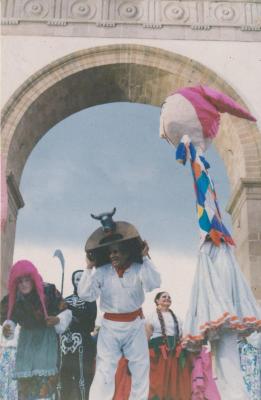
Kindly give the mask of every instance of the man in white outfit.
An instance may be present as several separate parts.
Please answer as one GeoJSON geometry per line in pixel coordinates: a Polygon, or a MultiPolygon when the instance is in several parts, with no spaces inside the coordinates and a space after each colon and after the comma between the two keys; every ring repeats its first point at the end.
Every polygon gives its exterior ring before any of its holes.
{"type": "Polygon", "coordinates": [[[100,296],[100,308],[104,313],[98,337],[97,350],[97,359],[95,376],[90,391],[90,400],[112,400],[115,388],[115,375],[119,360],[123,355],[129,362],[129,367],[132,377],[130,400],[147,400],[149,389],[149,356],[143,316],[141,307],[145,298],[144,292],[149,292],[159,287],[161,282],[160,275],[148,257],[149,248],[146,242],[142,244],[138,233],[133,225],[123,222],[113,222],[114,227],[109,233],[105,231],[104,238],[98,241],[101,245],[103,253],[107,255],[109,263],[100,262],[100,267],[93,270],[94,266],[98,264],[97,258],[92,261],[87,257],[97,253],[97,247],[94,252],[88,251],[88,240],[86,244],[87,258],[87,269],[83,274],[78,286],[78,294],[84,301],[94,301],[100,296]],[[133,229],[134,234],[129,234],[133,229]]]}

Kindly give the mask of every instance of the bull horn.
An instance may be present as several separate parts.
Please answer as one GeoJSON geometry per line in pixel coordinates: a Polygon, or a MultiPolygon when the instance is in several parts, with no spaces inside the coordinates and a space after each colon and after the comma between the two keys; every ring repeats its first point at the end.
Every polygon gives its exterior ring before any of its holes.
{"type": "Polygon", "coordinates": [[[97,220],[101,220],[101,216],[95,216],[94,214],[90,214],[92,218],[97,220]]]}
{"type": "Polygon", "coordinates": [[[114,207],[111,213],[109,213],[107,214],[111,217],[115,214],[116,210],[116,207],[114,207]]]}

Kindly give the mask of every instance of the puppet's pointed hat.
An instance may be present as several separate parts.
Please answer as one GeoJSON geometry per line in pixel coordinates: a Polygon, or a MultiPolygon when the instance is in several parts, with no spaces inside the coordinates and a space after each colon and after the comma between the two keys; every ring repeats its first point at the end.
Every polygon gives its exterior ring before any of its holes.
{"type": "Polygon", "coordinates": [[[257,120],[246,110],[231,98],[230,97],[207,86],[197,86],[195,87],[184,88],[175,92],[184,96],[188,100],[189,100],[195,109],[203,130],[204,136],[210,138],[214,138],[217,134],[220,121],[220,113],[228,113],[237,117],[253,121],[257,120]]]}
{"type": "Polygon", "coordinates": [[[193,144],[201,147],[203,151],[208,147],[218,132],[220,121],[220,113],[228,113],[232,115],[252,121],[257,121],[251,114],[235,101],[227,95],[207,86],[200,86],[180,88],[169,96],[166,99],[162,107],[160,123],[160,136],[167,139],[177,147],[180,140],[185,134],[189,136],[193,144]]]}

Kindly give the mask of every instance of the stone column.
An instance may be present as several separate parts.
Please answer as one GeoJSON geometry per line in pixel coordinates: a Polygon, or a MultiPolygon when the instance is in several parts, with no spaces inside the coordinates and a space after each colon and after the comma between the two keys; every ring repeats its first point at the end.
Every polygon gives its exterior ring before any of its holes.
{"type": "Polygon", "coordinates": [[[231,214],[233,226],[233,235],[236,242],[236,247],[235,252],[241,268],[248,281],[257,300],[261,303],[261,178],[241,178],[233,193],[226,210],[231,214]]]}
{"type": "Polygon", "coordinates": [[[20,192],[17,184],[12,173],[7,176],[8,200],[8,215],[5,229],[1,235],[1,288],[0,299],[7,293],[7,286],[9,269],[12,263],[13,258],[14,246],[15,242],[16,222],[17,218],[18,210],[24,206],[24,202],[20,192]]]}

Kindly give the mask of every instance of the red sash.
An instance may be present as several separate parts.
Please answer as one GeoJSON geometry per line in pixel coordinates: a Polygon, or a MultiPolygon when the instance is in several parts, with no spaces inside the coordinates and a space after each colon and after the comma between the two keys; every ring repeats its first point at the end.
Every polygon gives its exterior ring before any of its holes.
{"type": "Polygon", "coordinates": [[[104,314],[104,318],[112,321],[121,322],[128,322],[133,321],[139,316],[140,318],[144,318],[142,308],[139,308],[139,309],[132,312],[126,313],[111,313],[105,312],[104,314]]]}

